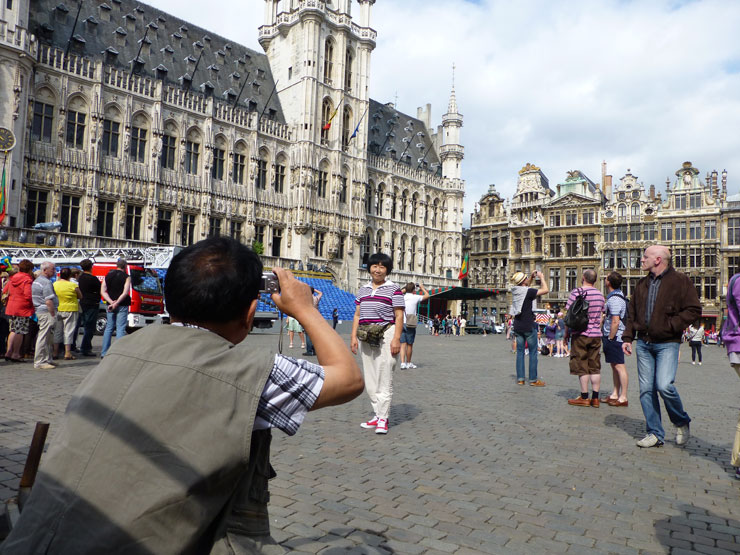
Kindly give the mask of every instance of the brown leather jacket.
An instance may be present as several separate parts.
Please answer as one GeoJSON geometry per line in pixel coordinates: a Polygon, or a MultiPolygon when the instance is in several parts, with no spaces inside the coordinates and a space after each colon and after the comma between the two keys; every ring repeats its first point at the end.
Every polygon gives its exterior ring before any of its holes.
{"type": "Polygon", "coordinates": [[[649,327],[645,325],[645,316],[648,291],[650,283],[650,276],[645,276],[639,281],[630,300],[627,319],[622,337],[623,342],[631,342],[635,339],[643,339],[647,341],[659,343],[668,342],[681,342],[682,331],[701,317],[701,305],[695,287],[687,275],[674,269],[671,265],[663,277],[652,314],[649,327]]]}

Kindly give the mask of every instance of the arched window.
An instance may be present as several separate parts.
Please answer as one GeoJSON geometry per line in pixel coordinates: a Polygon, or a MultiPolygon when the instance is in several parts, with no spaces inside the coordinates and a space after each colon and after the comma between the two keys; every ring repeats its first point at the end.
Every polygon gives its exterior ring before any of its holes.
{"type": "Polygon", "coordinates": [[[375,211],[376,216],[383,216],[383,209],[384,193],[385,185],[381,183],[378,185],[377,194],[377,201],[375,211]]]}
{"type": "Polygon", "coordinates": [[[325,98],[322,105],[321,135],[320,139],[322,145],[327,145],[328,143],[329,130],[331,125],[330,120],[332,115],[333,109],[332,104],[329,98],[325,98]]]}
{"type": "Polygon", "coordinates": [[[31,135],[33,140],[50,143],[52,139],[52,131],[54,124],[54,107],[56,102],[54,93],[47,87],[42,87],[36,92],[33,109],[33,118],[31,130],[31,135]]]}
{"type": "Polygon", "coordinates": [[[408,190],[403,190],[401,197],[401,206],[400,221],[406,221],[407,214],[408,198],[408,190]]]}
{"type": "Polygon", "coordinates": [[[370,182],[366,185],[365,194],[365,207],[367,215],[372,213],[372,209],[374,197],[374,187],[372,182],[370,182]]]}
{"type": "Polygon", "coordinates": [[[368,259],[370,255],[371,245],[371,235],[372,231],[368,228],[365,233],[363,237],[363,243],[362,241],[360,256],[363,266],[366,266],[368,259]]]}
{"type": "Polygon", "coordinates": [[[106,156],[118,158],[120,154],[119,146],[120,142],[121,120],[121,112],[116,105],[111,105],[105,108],[103,123],[103,132],[101,148],[103,156],[106,156]]]}
{"type": "Polygon", "coordinates": [[[330,169],[329,163],[325,160],[320,163],[317,184],[317,195],[321,198],[326,198],[328,190],[328,184],[330,169]]]}
{"type": "Polygon", "coordinates": [[[639,203],[633,203],[631,206],[631,216],[638,217],[640,214],[640,207],[639,203]]]}
{"type": "Polygon", "coordinates": [[[352,131],[352,117],[351,110],[349,106],[345,106],[343,116],[342,139],[342,150],[347,151],[349,147],[349,143],[352,131]]]}
{"type": "Polygon", "coordinates": [[[412,224],[417,222],[417,212],[419,200],[418,199],[418,194],[414,193],[412,197],[411,204],[411,216],[410,220],[412,224]]]}
{"type": "Polygon", "coordinates": [[[403,268],[405,264],[406,260],[407,238],[405,234],[401,236],[400,243],[400,252],[398,262],[398,267],[403,268]]]}
{"type": "Polygon", "coordinates": [[[160,163],[163,168],[171,170],[175,169],[178,138],[178,128],[176,123],[169,119],[164,126],[164,133],[162,137],[162,149],[160,157],[160,163]]]}
{"type": "Polygon", "coordinates": [[[347,48],[346,52],[345,61],[345,80],[344,85],[345,91],[350,92],[352,87],[352,76],[353,78],[352,69],[352,65],[354,56],[351,49],[347,48]]]}
{"type": "Polygon", "coordinates": [[[265,148],[260,148],[257,163],[257,172],[255,176],[255,188],[261,190],[265,190],[268,182],[268,165],[270,157],[269,151],[265,148]]]}
{"type": "Polygon", "coordinates": [[[245,173],[247,154],[247,149],[244,141],[238,141],[235,146],[233,153],[232,166],[232,179],[234,183],[243,185],[245,183],[244,179],[245,173]]]}
{"type": "Polygon", "coordinates": [[[184,168],[186,173],[194,175],[199,175],[199,169],[201,142],[200,133],[195,129],[191,129],[187,135],[185,147],[185,151],[184,168]]]}
{"type": "Polygon", "coordinates": [[[213,149],[213,160],[211,170],[212,179],[216,180],[223,181],[226,174],[225,170],[226,166],[226,155],[227,145],[225,137],[222,135],[217,135],[213,149]]]}
{"type": "Polygon", "coordinates": [[[76,95],[69,101],[67,109],[66,134],[66,143],[67,147],[78,149],[83,149],[84,145],[87,113],[87,106],[85,101],[81,96],[76,95]]]}
{"type": "Polygon", "coordinates": [[[619,204],[618,207],[618,217],[622,218],[625,217],[626,217],[626,205],[624,204],[619,204]]]}
{"type": "Polygon", "coordinates": [[[147,146],[149,127],[149,122],[147,117],[142,113],[138,113],[133,116],[131,123],[131,132],[129,148],[129,154],[132,162],[141,163],[146,162],[147,146]]]}
{"type": "Polygon", "coordinates": [[[274,184],[274,189],[276,193],[285,193],[285,182],[287,167],[287,161],[286,157],[282,152],[276,157],[275,169],[274,184]]]}
{"type": "Polygon", "coordinates": [[[331,85],[332,83],[333,63],[334,49],[334,42],[332,38],[328,37],[325,43],[324,54],[324,58],[323,79],[325,83],[331,85]]]}
{"type": "Polygon", "coordinates": [[[397,216],[397,204],[399,193],[399,192],[398,188],[394,188],[391,198],[391,213],[390,217],[395,220],[397,216]]]}
{"type": "Polygon", "coordinates": [[[427,274],[428,262],[429,240],[425,238],[423,251],[422,266],[422,272],[427,274]]]}
{"type": "Polygon", "coordinates": [[[409,258],[408,271],[413,272],[415,267],[415,258],[417,247],[418,239],[415,235],[411,240],[411,247],[410,254],[409,258]]]}

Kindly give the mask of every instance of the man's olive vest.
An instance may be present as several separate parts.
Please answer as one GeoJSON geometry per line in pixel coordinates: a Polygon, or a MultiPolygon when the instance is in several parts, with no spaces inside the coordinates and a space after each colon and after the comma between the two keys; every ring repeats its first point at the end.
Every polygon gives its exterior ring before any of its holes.
{"type": "Polygon", "coordinates": [[[245,341],[236,346],[212,332],[193,328],[152,325],[115,343],[102,362],[84,379],[69,404],[63,426],[53,431],[54,441],[43,459],[37,482],[15,528],[0,548],[1,553],[156,553],[230,553],[226,532],[248,535],[269,535],[267,480],[273,475],[269,462],[270,430],[252,432],[260,396],[273,365],[274,354],[250,350],[245,341]]]}

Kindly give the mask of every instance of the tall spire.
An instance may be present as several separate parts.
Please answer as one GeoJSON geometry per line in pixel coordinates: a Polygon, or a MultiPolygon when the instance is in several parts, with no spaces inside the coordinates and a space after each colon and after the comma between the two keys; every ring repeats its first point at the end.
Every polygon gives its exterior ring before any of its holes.
{"type": "Polygon", "coordinates": [[[448,107],[448,114],[454,114],[458,113],[455,90],[455,71],[456,67],[453,62],[452,71],[452,87],[448,107]]]}

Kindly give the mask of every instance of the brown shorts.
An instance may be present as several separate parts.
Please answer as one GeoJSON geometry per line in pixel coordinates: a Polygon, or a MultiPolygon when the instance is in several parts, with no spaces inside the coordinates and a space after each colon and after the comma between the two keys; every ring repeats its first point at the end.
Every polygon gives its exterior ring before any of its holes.
{"type": "Polygon", "coordinates": [[[590,337],[579,335],[573,337],[571,344],[570,365],[570,374],[580,376],[585,375],[600,374],[601,356],[601,337],[590,337]]]}

